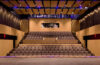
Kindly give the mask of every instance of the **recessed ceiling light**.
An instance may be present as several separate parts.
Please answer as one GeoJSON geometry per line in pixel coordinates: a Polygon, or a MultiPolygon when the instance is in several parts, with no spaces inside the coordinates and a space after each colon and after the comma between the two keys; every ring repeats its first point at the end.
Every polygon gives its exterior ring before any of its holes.
{"type": "Polygon", "coordinates": [[[85,7],[85,9],[88,9],[88,7],[85,7]]]}

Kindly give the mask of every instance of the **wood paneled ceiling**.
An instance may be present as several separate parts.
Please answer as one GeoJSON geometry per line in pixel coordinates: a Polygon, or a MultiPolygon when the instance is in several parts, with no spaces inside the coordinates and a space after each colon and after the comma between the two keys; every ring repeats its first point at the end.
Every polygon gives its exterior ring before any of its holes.
{"type": "Polygon", "coordinates": [[[21,14],[29,15],[36,14],[60,14],[67,15],[65,14],[71,15],[69,14],[81,15],[89,8],[93,7],[97,4],[100,3],[100,1],[88,0],[89,1],[85,0],[84,1],[80,0],[49,0],[51,1],[47,0],[0,0],[0,2],[1,2],[8,7],[13,9],[16,13],[20,15],[21,14]]]}

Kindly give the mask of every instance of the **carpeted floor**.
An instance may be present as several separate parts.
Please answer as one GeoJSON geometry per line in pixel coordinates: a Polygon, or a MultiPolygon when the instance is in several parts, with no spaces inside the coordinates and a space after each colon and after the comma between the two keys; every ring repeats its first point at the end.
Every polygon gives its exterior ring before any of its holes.
{"type": "Polygon", "coordinates": [[[100,65],[100,58],[0,58],[0,65],[100,65]]]}

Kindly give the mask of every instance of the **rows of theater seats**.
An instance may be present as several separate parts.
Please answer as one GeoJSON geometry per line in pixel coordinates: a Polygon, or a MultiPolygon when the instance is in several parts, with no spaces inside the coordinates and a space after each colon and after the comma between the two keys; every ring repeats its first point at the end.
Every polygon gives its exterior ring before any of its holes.
{"type": "Polygon", "coordinates": [[[43,40],[43,38],[48,37],[55,37],[59,40],[66,39],[70,39],[70,40],[74,39],[72,40],[76,39],[74,38],[72,33],[70,32],[29,32],[25,39],[27,40],[28,39],[33,40],[34,39],[38,39],[43,40]]]}
{"type": "Polygon", "coordinates": [[[76,56],[91,56],[91,53],[86,50],[86,49],[81,46],[81,44],[76,44],[72,45],[74,44],[70,45],[72,44],[68,45],[34,45],[20,44],[18,48],[16,48],[11,54],[10,52],[10,56],[28,56],[41,55],[41,56],[44,55],[60,55],[58,56],[63,55],[64,55],[71,56],[69,55],[76,56]]]}
{"type": "Polygon", "coordinates": [[[29,35],[38,36],[51,36],[49,35],[54,36],[73,36],[71,32],[29,32],[28,36],[29,35]]]}
{"type": "Polygon", "coordinates": [[[75,37],[72,37],[62,36],[57,38],[59,39],[57,40],[65,40],[63,39],[67,40],[65,39],[70,40],[76,40],[75,37]]]}

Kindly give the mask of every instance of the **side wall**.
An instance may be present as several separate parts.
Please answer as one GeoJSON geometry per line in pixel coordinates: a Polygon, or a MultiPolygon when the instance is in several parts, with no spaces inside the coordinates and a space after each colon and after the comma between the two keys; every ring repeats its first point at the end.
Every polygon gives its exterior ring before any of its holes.
{"type": "MultiPolygon", "coordinates": [[[[16,47],[17,47],[20,41],[23,37],[24,36],[24,32],[21,31],[10,27],[5,25],[0,24],[0,34],[5,34],[17,36],[17,40],[15,41],[16,45],[16,47]]],[[[12,45],[13,41],[11,40],[2,40],[1,38],[0,43],[0,56],[5,56],[8,52],[12,50],[12,45]]]]}
{"type": "MultiPolygon", "coordinates": [[[[100,34],[100,25],[97,25],[93,26],[89,28],[81,30],[77,32],[76,33],[77,36],[83,45],[85,45],[85,41],[83,40],[83,36],[93,35],[96,34],[100,34]]],[[[100,50],[99,52],[100,46],[100,39],[96,40],[88,40],[87,45],[88,43],[88,48],[91,52],[97,56],[100,56],[100,50]]]]}
{"type": "Polygon", "coordinates": [[[0,40],[0,56],[6,56],[7,54],[8,52],[9,54],[9,50],[10,52],[13,48],[13,40],[0,40]]]}
{"type": "Polygon", "coordinates": [[[20,24],[20,30],[25,32],[25,33],[29,32],[29,21],[27,19],[23,19],[20,24]]]}
{"type": "Polygon", "coordinates": [[[80,24],[78,20],[72,20],[71,27],[72,32],[74,33],[80,30],[80,24]]]}
{"type": "Polygon", "coordinates": [[[71,32],[71,19],[30,19],[29,22],[29,30],[30,32],[41,31],[67,31],[71,32]],[[59,28],[42,28],[41,24],[43,23],[59,23],[59,28]]]}

